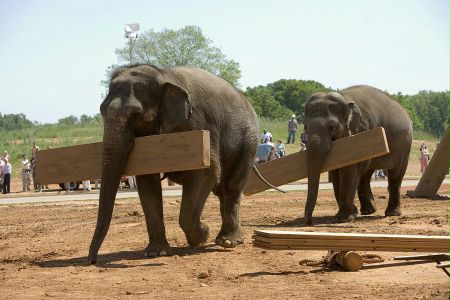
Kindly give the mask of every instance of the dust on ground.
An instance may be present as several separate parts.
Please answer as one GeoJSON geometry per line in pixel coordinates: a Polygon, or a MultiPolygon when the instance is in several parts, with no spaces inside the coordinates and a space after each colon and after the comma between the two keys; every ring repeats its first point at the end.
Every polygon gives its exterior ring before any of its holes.
{"type": "MultiPolygon", "coordinates": [[[[385,188],[374,189],[378,211],[372,216],[360,216],[352,223],[336,223],[332,217],[337,211],[333,191],[320,191],[314,215],[315,227],[305,227],[303,220],[306,192],[274,193],[263,193],[243,198],[240,213],[246,240],[244,244],[232,249],[225,249],[215,245],[214,239],[221,225],[218,199],[210,195],[201,218],[210,228],[210,237],[204,248],[190,249],[178,224],[181,197],[165,197],[164,210],[167,237],[175,255],[168,257],[144,258],[142,251],[148,242],[144,216],[137,198],[117,200],[109,232],[100,250],[98,264],[88,267],[86,258],[96,221],[97,201],[75,201],[47,204],[0,205],[0,299],[42,299],[46,298],[65,299],[77,298],[88,299],[212,299],[449,299],[449,279],[434,263],[420,264],[398,263],[393,257],[412,253],[378,252],[386,261],[380,265],[368,266],[357,272],[332,271],[321,268],[298,265],[301,259],[320,259],[327,251],[272,251],[252,247],[251,240],[253,230],[260,229],[339,232],[438,235],[449,235],[449,200],[410,199],[405,196],[407,188],[402,189],[402,201],[403,217],[384,217],[388,194],[385,188]]],[[[449,186],[444,184],[438,193],[449,195],[449,186]]]]}

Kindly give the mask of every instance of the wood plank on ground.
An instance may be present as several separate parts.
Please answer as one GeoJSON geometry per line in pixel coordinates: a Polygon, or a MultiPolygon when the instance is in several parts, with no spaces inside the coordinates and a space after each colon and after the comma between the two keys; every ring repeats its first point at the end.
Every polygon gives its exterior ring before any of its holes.
{"type": "Polygon", "coordinates": [[[290,249],[293,250],[312,250],[373,251],[412,252],[449,252],[449,246],[450,238],[446,236],[399,235],[377,234],[339,233],[313,232],[280,231],[268,230],[255,230],[253,237],[253,244],[257,247],[276,250],[290,249]]]}
{"type": "MultiPolygon", "coordinates": [[[[323,168],[321,172],[324,172],[340,168],[369,159],[384,155],[389,153],[389,149],[386,138],[384,128],[380,127],[375,129],[333,141],[331,148],[324,162],[323,168]]],[[[275,186],[278,186],[296,181],[307,177],[307,172],[306,161],[307,163],[306,151],[299,151],[299,152],[257,165],[257,169],[266,180],[275,186]]],[[[250,195],[270,189],[270,187],[261,180],[254,171],[251,172],[244,190],[244,195],[250,195]]]]}
{"type": "Polygon", "coordinates": [[[428,166],[425,170],[419,182],[414,191],[407,191],[407,195],[411,197],[432,197],[436,196],[437,192],[443,181],[449,169],[449,128],[447,127],[435,152],[430,161],[428,166]]]}
{"type": "MultiPolygon", "coordinates": [[[[123,175],[139,175],[207,168],[210,164],[210,140],[209,131],[190,131],[176,133],[155,135],[135,138],[135,142],[128,159],[126,167],[123,175]]],[[[102,158],[103,142],[37,151],[36,159],[36,181],[41,184],[60,183],[76,181],[97,179],[101,177],[102,167],[102,158]]]]}

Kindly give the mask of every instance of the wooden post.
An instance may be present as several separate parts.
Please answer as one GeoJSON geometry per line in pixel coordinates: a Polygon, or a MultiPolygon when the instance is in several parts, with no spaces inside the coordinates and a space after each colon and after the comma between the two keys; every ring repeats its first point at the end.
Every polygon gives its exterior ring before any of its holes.
{"type": "Polygon", "coordinates": [[[407,191],[407,195],[414,198],[423,197],[432,197],[436,196],[437,192],[443,181],[449,169],[449,128],[447,127],[435,152],[430,161],[428,166],[425,170],[419,182],[414,191],[407,191]]]}
{"type": "Polygon", "coordinates": [[[361,269],[363,265],[363,260],[361,256],[357,253],[353,251],[341,251],[336,254],[335,259],[336,263],[343,267],[345,270],[352,271],[357,271],[361,269]]]}
{"type": "MultiPolygon", "coordinates": [[[[390,153],[385,134],[384,129],[380,127],[375,129],[337,140],[333,142],[330,150],[324,162],[322,172],[336,169],[376,157],[390,153]]],[[[306,151],[299,151],[299,152],[282,157],[278,159],[260,164],[256,166],[260,173],[267,181],[275,186],[279,186],[285,184],[307,177],[307,160],[306,151]]],[[[249,195],[270,189],[270,187],[261,180],[253,171],[250,175],[244,190],[244,195],[249,195]]]]}
{"type": "MultiPolygon", "coordinates": [[[[136,138],[123,175],[135,175],[150,174],[207,168],[210,164],[210,146],[209,131],[191,131],[168,134],[156,135],[136,138]]],[[[85,180],[100,179],[102,170],[102,153],[103,147],[102,143],[88,144],[37,151],[36,163],[36,182],[41,184],[60,183],[85,180]]]]}

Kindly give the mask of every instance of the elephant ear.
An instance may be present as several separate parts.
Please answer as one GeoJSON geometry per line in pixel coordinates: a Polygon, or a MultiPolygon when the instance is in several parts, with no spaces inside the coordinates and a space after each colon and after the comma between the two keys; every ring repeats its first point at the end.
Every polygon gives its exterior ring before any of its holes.
{"type": "Polygon", "coordinates": [[[175,84],[169,82],[165,82],[161,87],[160,97],[159,124],[159,129],[160,133],[165,133],[172,132],[176,127],[180,126],[187,121],[189,117],[192,112],[190,96],[187,90],[175,84]]]}
{"type": "Polygon", "coordinates": [[[347,100],[348,114],[346,123],[349,131],[349,135],[356,134],[359,130],[360,124],[363,122],[362,115],[360,108],[356,105],[354,101],[348,97],[343,97],[347,100]]]}

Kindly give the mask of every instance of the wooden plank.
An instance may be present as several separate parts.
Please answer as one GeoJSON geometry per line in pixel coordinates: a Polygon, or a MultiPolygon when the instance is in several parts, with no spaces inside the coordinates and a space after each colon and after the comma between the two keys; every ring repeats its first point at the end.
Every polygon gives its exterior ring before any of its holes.
{"type": "Polygon", "coordinates": [[[445,236],[398,235],[378,234],[340,233],[308,232],[284,231],[263,230],[255,230],[253,237],[253,241],[254,245],[262,248],[278,250],[288,249],[319,250],[323,250],[362,251],[422,252],[449,252],[449,246],[450,238],[445,236]]]}
{"type": "MultiPolygon", "coordinates": [[[[337,140],[332,143],[330,151],[325,159],[323,168],[321,172],[329,171],[383,155],[388,154],[389,150],[384,129],[380,127],[375,129],[337,140]]],[[[307,163],[306,151],[299,151],[299,152],[257,165],[258,170],[265,179],[273,185],[278,186],[299,180],[307,177],[307,172],[306,161],[307,163]]],[[[249,195],[270,189],[254,172],[251,172],[244,190],[244,195],[249,195]]]]}
{"type": "Polygon", "coordinates": [[[450,236],[434,236],[412,235],[377,234],[344,233],[315,232],[284,231],[270,230],[255,230],[254,235],[267,237],[278,238],[286,238],[295,239],[293,238],[305,239],[309,238],[314,239],[321,239],[328,240],[332,239],[355,240],[370,240],[374,239],[385,240],[393,240],[400,241],[398,240],[413,241],[426,241],[428,240],[433,241],[437,240],[450,242],[450,236]]]}
{"type": "Polygon", "coordinates": [[[419,241],[391,240],[389,241],[372,239],[370,240],[328,240],[306,239],[281,239],[262,237],[258,236],[254,236],[254,240],[262,242],[273,245],[291,245],[318,246],[335,246],[348,246],[349,244],[354,245],[363,246],[367,245],[384,247],[385,246],[394,247],[392,248],[399,247],[412,246],[416,247],[439,248],[441,249],[447,247],[448,249],[448,240],[431,240],[419,241]]]}
{"type": "Polygon", "coordinates": [[[264,243],[257,241],[253,241],[253,245],[256,247],[272,250],[325,250],[348,251],[373,251],[396,252],[437,252],[436,248],[428,248],[424,247],[418,248],[411,247],[399,248],[384,247],[360,246],[347,245],[344,247],[316,246],[318,247],[294,246],[286,246],[272,245],[264,243]]]}
{"type": "Polygon", "coordinates": [[[428,166],[425,170],[419,182],[414,191],[407,191],[407,195],[411,197],[432,197],[436,196],[437,192],[443,181],[449,169],[449,128],[447,127],[435,152],[430,161],[428,166]]]}
{"type": "MultiPolygon", "coordinates": [[[[168,134],[156,135],[136,138],[134,146],[129,156],[124,175],[137,175],[200,169],[210,167],[210,146],[209,131],[190,131],[168,134]]],[[[38,151],[36,161],[36,181],[42,184],[59,183],[101,178],[102,166],[102,157],[103,143],[88,144],[38,151]]]]}

